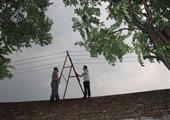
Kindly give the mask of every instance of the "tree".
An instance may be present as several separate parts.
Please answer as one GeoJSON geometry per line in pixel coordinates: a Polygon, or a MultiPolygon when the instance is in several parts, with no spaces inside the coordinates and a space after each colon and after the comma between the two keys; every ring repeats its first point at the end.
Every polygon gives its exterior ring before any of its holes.
{"type": "Polygon", "coordinates": [[[125,54],[131,53],[135,52],[138,56],[138,60],[143,67],[144,64],[143,59],[148,59],[151,63],[156,61],[160,62],[160,61],[164,63],[168,70],[170,70],[170,13],[169,15],[170,7],[170,3],[166,0],[62,0],[66,6],[73,5],[75,6],[74,12],[80,17],[77,18],[73,17],[72,20],[74,22],[73,27],[74,31],[78,31],[82,37],[83,41],[79,41],[75,43],[81,46],[84,46],[86,50],[90,52],[92,57],[96,57],[101,54],[102,54],[109,63],[113,65],[116,63],[114,62],[118,60],[122,61],[125,54]],[[110,27],[106,27],[105,23],[100,20],[101,15],[100,6],[102,6],[102,3],[108,3],[108,6],[106,8],[108,15],[106,19],[114,21],[110,27]],[[132,35],[132,45],[125,43],[125,40],[132,35]]]}
{"type": "Polygon", "coordinates": [[[52,3],[49,3],[49,0],[1,0],[0,5],[0,79],[8,78],[12,78],[12,74],[10,73],[9,69],[14,68],[14,67],[10,65],[10,59],[6,57],[11,54],[15,51],[21,51],[21,48],[25,47],[28,48],[32,46],[32,43],[34,43],[42,46],[50,44],[52,41],[52,37],[50,33],[49,32],[53,23],[52,20],[45,15],[45,12],[47,9],[52,3]]]}

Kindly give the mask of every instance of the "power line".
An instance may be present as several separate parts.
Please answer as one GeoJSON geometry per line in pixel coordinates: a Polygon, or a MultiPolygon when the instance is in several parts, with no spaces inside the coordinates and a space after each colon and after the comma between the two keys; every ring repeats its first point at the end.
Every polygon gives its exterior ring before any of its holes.
{"type": "MultiPolygon", "coordinates": [[[[38,67],[46,66],[55,64],[59,63],[63,63],[64,61],[60,62],[57,62],[46,64],[36,66],[24,68],[19,69],[11,70],[11,72],[14,71],[18,71],[22,70],[35,68],[38,67]]],[[[74,61],[87,60],[95,60],[97,59],[74,59],[74,61]]],[[[98,58],[97,60],[103,60],[105,58],[98,58]]]]}
{"type": "MultiPolygon", "coordinates": [[[[18,64],[15,64],[12,66],[16,66],[14,67],[21,65],[27,64],[34,63],[42,61],[45,61],[55,59],[64,58],[66,56],[63,56],[59,57],[55,58],[57,57],[53,58],[51,58],[39,60],[28,62],[26,62],[18,64]]],[[[23,60],[14,61],[17,62],[27,60],[35,59],[47,56],[50,56],[54,54],[49,54],[51,55],[46,55],[44,56],[31,58],[27,59],[21,59],[23,60]]],[[[79,55],[71,55],[74,56],[87,56],[87,54],[81,54],[79,55]]]]}
{"type": "MultiPolygon", "coordinates": [[[[67,52],[62,52],[58,53],[55,53],[46,55],[40,56],[29,58],[19,60],[11,61],[11,63],[14,63],[24,61],[35,59],[42,58],[44,57],[56,55],[65,53],[67,52]]],[[[74,52],[72,53],[77,52],[85,52],[85,50],[81,50],[77,51],[68,51],[70,52],[74,52]]]]}
{"type": "MultiPolygon", "coordinates": [[[[37,62],[50,60],[55,59],[57,59],[65,57],[66,56],[60,56],[62,57],[52,58],[51,58],[40,60],[28,62],[18,64],[14,64],[13,66],[17,66],[27,64],[33,63],[37,62]]],[[[78,55],[70,55],[73,56],[87,56],[89,54],[80,54],[78,55]]],[[[130,56],[128,57],[122,57],[125,58],[136,58],[138,56],[130,56]]],[[[98,59],[105,59],[103,58],[95,58],[98,59]]],[[[81,60],[83,59],[78,59],[81,60]]],[[[94,58],[93,57],[93,59],[94,59],[94,58]]],[[[86,60],[87,60],[87,59],[86,58],[86,60]]]]}
{"type": "Polygon", "coordinates": [[[79,54],[77,55],[69,55],[72,56],[89,56],[89,54],[79,54]]]}
{"type": "Polygon", "coordinates": [[[74,59],[74,61],[87,60],[104,60],[104,58],[94,58],[96,59],[92,58],[94,59],[74,59]]]}
{"type": "MultiPolygon", "coordinates": [[[[14,75],[19,74],[21,74],[31,72],[43,70],[47,69],[51,69],[51,67],[48,67],[44,68],[38,69],[27,71],[15,73],[13,73],[14,75]]],[[[89,62],[85,64],[100,64],[105,63],[105,64],[109,62],[105,61],[107,62],[102,62],[96,61],[98,62],[89,62]]],[[[139,62],[137,61],[125,61],[123,62],[114,62],[116,63],[120,63],[133,62],[139,62]]],[[[84,62],[76,62],[73,64],[84,64],[84,62]]],[[[61,65],[56,65],[59,67],[60,66],[64,66],[60,64],[61,65]]]]}
{"type": "MultiPolygon", "coordinates": [[[[109,63],[107,61],[103,62],[98,61],[96,62],[89,62],[85,64],[95,64],[104,63],[109,63]]],[[[139,62],[137,61],[125,61],[123,62],[114,62],[116,63],[120,63],[133,62],[139,62]]],[[[85,63],[79,62],[77,62],[75,63],[73,64],[83,64],[85,63]]]]}
{"type": "MultiPolygon", "coordinates": [[[[10,62],[12,63],[24,61],[32,60],[33,59],[37,59],[49,56],[57,55],[58,54],[62,54],[66,52],[61,52],[59,53],[55,53],[46,55],[40,56],[29,58],[18,60],[10,62]]],[[[17,66],[20,65],[32,63],[36,62],[49,60],[52,59],[56,59],[61,58],[66,56],[60,56],[62,57],[52,58],[46,59],[34,61],[23,63],[13,65],[13,66],[17,66]]],[[[74,54],[70,56],[89,56],[89,54],[75,54],[77,55],[74,54]]],[[[68,51],[71,53],[82,52],[86,52],[86,50],[81,50],[77,51],[68,51]]],[[[122,57],[125,58],[132,58],[137,56],[131,56],[129,57],[122,57]]]]}
{"type": "Polygon", "coordinates": [[[60,0],[50,0],[50,2],[63,2],[60,0]]]}
{"type": "Polygon", "coordinates": [[[77,51],[68,51],[69,53],[72,52],[88,52],[85,50],[81,50],[77,51]]]}
{"type": "Polygon", "coordinates": [[[62,52],[58,53],[55,53],[41,56],[34,57],[30,58],[24,59],[13,61],[11,63],[24,61],[29,60],[40,58],[44,57],[49,56],[60,54],[64,53],[66,52],[62,52]]]}
{"type": "Polygon", "coordinates": [[[35,68],[44,66],[53,65],[59,63],[63,63],[63,61],[61,62],[57,62],[48,64],[36,66],[24,68],[13,70],[11,70],[11,72],[15,71],[19,71],[22,70],[35,68]]]}
{"type": "Polygon", "coordinates": [[[23,63],[13,65],[13,66],[17,66],[27,64],[33,63],[37,62],[50,60],[53,59],[57,59],[65,57],[66,56],[62,56],[60,57],[55,58],[51,58],[40,60],[34,61],[23,63]]]}
{"type": "MultiPolygon", "coordinates": [[[[57,62],[46,64],[41,65],[37,66],[30,67],[24,68],[19,69],[11,70],[11,72],[14,71],[18,71],[22,70],[35,68],[45,66],[56,64],[65,62],[63,61],[61,62],[57,62]]],[[[88,61],[101,60],[105,60],[105,58],[94,58],[92,59],[74,59],[74,61],[88,61]]],[[[20,65],[26,64],[28,63],[23,63],[21,64],[17,64],[20,65]]],[[[130,56],[132,57],[126,57],[128,58],[132,58],[135,56],[130,56]]],[[[41,60],[44,61],[45,61],[45,60],[41,60]]],[[[38,62],[40,61],[35,61],[38,62]]],[[[55,57],[54,59],[56,59],[55,57]]],[[[45,59],[47,60],[49,59],[45,59]]],[[[33,62],[35,62],[34,60],[33,62]]],[[[31,61],[31,63],[32,63],[32,62],[31,61]]]]}
{"type": "MultiPolygon", "coordinates": [[[[17,73],[13,73],[13,75],[26,73],[32,72],[39,71],[47,69],[51,69],[53,67],[46,67],[44,68],[37,69],[33,70],[30,70],[22,72],[17,72],[19,73],[15,72],[17,73]]],[[[58,67],[63,66],[63,64],[59,64],[59,65],[56,66],[58,67]]]]}
{"type": "MultiPolygon", "coordinates": [[[[17,74],[21,74],[24,73],[36,71],[47,69],[52,68],[50,67],[37,69],[31,70],[28,69],[31,69],[41,67],[52,65],[60,63],[62,63],[65,61],[60,61],[62,62],[57,62],[46,64],[35,66],[24,68],[16,69],[11,71],[11,72],[16,72],[16,73],[14,73],[14,75],[17,74]],[[17,73],[17,72],[17,71],[21,71],[22,70],[28,70],[28,71],[19,72],[17,73]]],[[[73,62],[74,61],[80,61],[82,62],[74,62],[74,64],[84,64],[84,62],[81,61],[87,61],[89,62],[86,62],[86,64],[95,64],[108,63],[107,61],[103,62],[104,61],[95,61],[94,63],[94,60],[103,60],[106,58],[100,58],[84,59],[74,58],[73,62]],[[93,60],[91,61],[88,60],[93,60]]],[[[44,59],[40,60],[33,61],[17,64],[13,65],[16,66],[27,64],[39,62],[44,61],[55,59],[57,59],[62,58],[67,56],[61,56],[61,57],[44,59]]],[[[60,54],[66,53],[64,52],[59,52],[61,53],[57,53],[46,55],[40,56],[29,58],[16,61],[13,62],[17,62],[26,60],[30,60],[44,57],[49,56],[60,54]]],[[[84,56],[89,56],[89,54],[73,54],[70,56],[79,56],[77,57],[84,56]]],[[[78,51],[69,51],[70,53],[74,53],[85,52],[85,50],[82,50],[78,51]]],[[[126,57],[122,57],[125,58],[133,58],[138,56],[128,56],[126,57]]],[[[136,61],[123,61],[123,63],[128,62],[138,62],[136,61]]],[[[120,62],[115,62],[118,63],[122,63],[120,62]]]]}
{"type": "MultiPolygon", "coordinates": [[[[47,68],[43,68],[34,70],[21,72],[17,73],[13,73],[14,75],[19,74],[21,74],[31,72],[43,70],[47,69],[51,69],[51,67],[45,67],[47,68]]],[[[58,65],[61,66],[63,65],[58,65]]]]}

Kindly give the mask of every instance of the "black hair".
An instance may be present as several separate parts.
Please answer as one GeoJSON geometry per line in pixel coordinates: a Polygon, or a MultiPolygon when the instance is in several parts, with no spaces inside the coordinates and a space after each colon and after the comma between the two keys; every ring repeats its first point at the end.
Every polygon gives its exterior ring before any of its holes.
{"type": "Polygon", "coordinates": [[[59,68],[55,67],[54,66],[54,71],[59,68]]]}
{"type": "Polygon", "coordinates": [[[84,67],[85,68],[87,69],[87,66],[85,64],[84,67]]]}

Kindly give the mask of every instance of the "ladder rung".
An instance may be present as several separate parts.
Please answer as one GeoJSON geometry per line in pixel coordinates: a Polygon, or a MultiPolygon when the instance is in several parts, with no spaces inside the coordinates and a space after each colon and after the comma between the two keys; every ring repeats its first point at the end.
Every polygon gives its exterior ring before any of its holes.
{"type": "Polygon", "coordinates": [[[69,76],[72,77],[77,77],[75,76],[69,76]]]}
{"type": "Polygon", "coordinates": [[[66,66],[63,68],[68,68],[73,66],[66,66]]]}

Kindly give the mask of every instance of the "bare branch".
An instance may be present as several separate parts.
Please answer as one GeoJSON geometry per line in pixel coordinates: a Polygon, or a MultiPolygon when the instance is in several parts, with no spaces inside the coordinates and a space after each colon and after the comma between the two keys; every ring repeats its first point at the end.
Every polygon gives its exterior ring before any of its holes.
{"type": "Polygon", "coordinates": [[[146,2],[146,0],[142,0],[143,3],[147,14],[147,18],[146,23],[148,25],[149,29],[150,30],[152,23],[152,15],[149,9],[149,7],[146,2]]]}
{"type": "Polygon", "coordinates": [[[161,38],[163,42],[170,45],[170,40],[169,42],[165,36],[164,36],[162,32],[159,31],[158,34],[160,38],[161,38]]]}
{"type": "Polygon", "coordinates": [[[127,30],[134,30],[139,28],[123,28],[116,31],[112,32],[109,33],[112,34],[113,34],[120,31],[127,30]]]}
{"type": "Polygon", "coordinates": [[[132,7],[130,6],[132,6],[130,2],[129,5],[129,13],[131,18],[132,18],[134,25],[135,25],[141,30],[146,33],[146,26],[140,23],[136,18],[134,14],[134,11],[132,7]]]}
{"type": "Polygon", "coordinates": [[[146,48],[146,50],[147,50],[151,53],[155,54],[156,56],[156,52],[152,51],[149,47],[148,45],[146,48]]]}
{"type": "Polygon", "coordinates": [[[154,59],[152,58],[157,59],[159,58],[156,56],[151,56],[147,55],[149,56],[144,56],[143,59],[152,59],[150,58],[154,59]]]}

